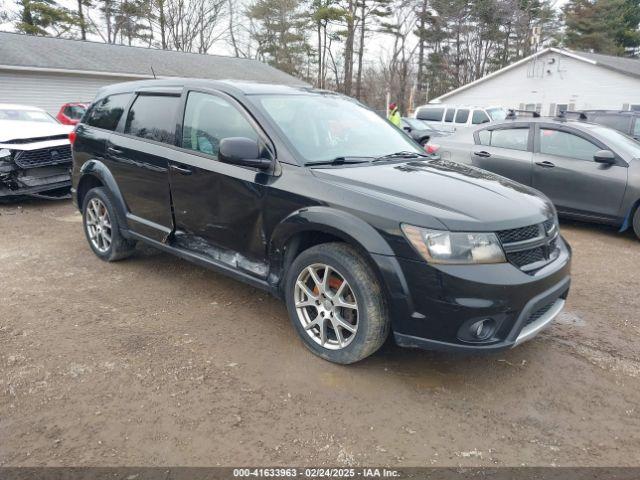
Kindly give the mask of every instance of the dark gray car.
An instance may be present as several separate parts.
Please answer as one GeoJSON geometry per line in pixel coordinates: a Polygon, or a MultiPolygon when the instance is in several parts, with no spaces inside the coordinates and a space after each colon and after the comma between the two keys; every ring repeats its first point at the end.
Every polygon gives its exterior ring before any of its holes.
{"type": "Polygon", "coordinates": [[[460,130],[451,136],[437,139],[439,146],[437,153],[444,159],[472,165],[494,172],[542,191],[552,200],[561,215],[619,226],[622,231],[632,226],[636,234],[640,236],[640,143],[628,136],[605,126],[587,122],[555,118],[520,118],[489,125],[485,127],[460,130]]]}

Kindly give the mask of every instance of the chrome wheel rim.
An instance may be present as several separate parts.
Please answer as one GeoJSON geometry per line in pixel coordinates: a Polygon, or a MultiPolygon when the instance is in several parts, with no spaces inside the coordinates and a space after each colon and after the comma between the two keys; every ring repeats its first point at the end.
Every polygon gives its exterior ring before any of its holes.
{"type": "Polygon", "coordinates": [[[294,295],[295,306],[298,319],[307,334],[316,344],[331,350],[339,350],[348,346],[356,336],[359,321],[357,301],[353,290],[342,274],[334,268],[328,265],[319,263],[308,266],[300,273],[295,284],[294,295]]]}
{"type": "Polygon", "coordinates": [[[112,240],[112,227],[110,217],[107,209],[104,203],[99,198],[93,198],[88,202],[85,218],[85,223],[92,246],[101,253],[106,253],[110,248],[112,240]]]}

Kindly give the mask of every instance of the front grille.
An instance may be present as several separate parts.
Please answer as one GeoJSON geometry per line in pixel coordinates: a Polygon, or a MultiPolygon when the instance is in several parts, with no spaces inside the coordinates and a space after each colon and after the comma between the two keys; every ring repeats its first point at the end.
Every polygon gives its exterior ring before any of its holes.
{"type": "Polygon", "coordinates": [[[522,267],[528,265],[545,260],[544,250],[541,246],[533,249],[516,252],[511,252],[509,255],[509,260],[518,267],[522,267]]]}
{"type": "Polygon", "coordinates": [[[558,235],[557,224],[553,217],[542,223],[514,229],[499,231],[497,235],[501,242],[509,262],[527,273],[532,274],[552,261],[557,258],[559,253],[557,241],[558,235]]]}
{"type": "Polygon", "coordinates": [[[62,145],[53,147],[39,149],[27,151],[19,151],[14,155],[14,160],[17,165],[22,168],[31,168],[62,163],[71,162],[72,158],[70,145],[62,145]]]}
{"type": "Polygon", "coordinates": [[[539,225],[532,225],[530,226],[521,228],[499,231],[498,236],[500,240],[503,244],[507,243],[511,243],[528,240],[535,238],[540,235],[539,225]]]}
{"type": "Polygon", "coordinates": [[[537,321],[543,316],[552,308],[556,301],[556,300],[542,307],[530,314],[525,323],[524,326],[525,327],[537,321]]]}

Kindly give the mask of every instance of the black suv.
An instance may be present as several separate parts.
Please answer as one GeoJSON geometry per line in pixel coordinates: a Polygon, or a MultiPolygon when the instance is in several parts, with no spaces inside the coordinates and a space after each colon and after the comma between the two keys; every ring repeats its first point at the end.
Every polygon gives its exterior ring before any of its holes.
{"type": "Polygon", "coordinates": [[[86,236],[95,255],[109,262],[131,255],[138,240],[266,290],[286,301],[291,321],[307,347],[322,358],[339,363],[353,363],[377,351],[391,330],[397,343],[403,346],[468,351],[491,351],[511,347],[531,337],[549,324],[562,308],[570,285],[570,249],[559,234],[555,207],[537,191],[482,170],[429,157],[413,141],[374,112],[341,95],[305,88],[235,82],[173,79],[119,84],[102,89],[73,135],[73,196],[82,211],[86,236]]]}

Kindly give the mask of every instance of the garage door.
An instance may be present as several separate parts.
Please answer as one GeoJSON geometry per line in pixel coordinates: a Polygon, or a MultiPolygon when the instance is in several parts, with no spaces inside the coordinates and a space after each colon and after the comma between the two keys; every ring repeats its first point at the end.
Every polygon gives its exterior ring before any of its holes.
{"type": "Polygon", "coordinates": [[[92,101],[100,87],[120,82],[135,80],[135,78],[86,76],[70,74],[54,74],[38,72],[28,72],[4,70],[0,70],[0,103],[12,103],[37,106],[46,110],[53,115],[57,114],[62,104],[71,102],[92,101]]]}

